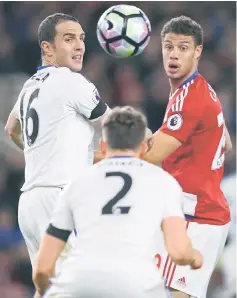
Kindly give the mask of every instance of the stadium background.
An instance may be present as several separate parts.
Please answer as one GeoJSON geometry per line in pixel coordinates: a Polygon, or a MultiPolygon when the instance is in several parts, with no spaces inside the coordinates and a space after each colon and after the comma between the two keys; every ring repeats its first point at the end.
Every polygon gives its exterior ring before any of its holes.
{"type": "MultiPolygon", "coordinates": [[[[111,106],[130,104],[143,110],[148,118],[149,126],[153,132],[161,125],[169,92],[169,84],[162,67],[160,39],[160,31],[165,21],[169,18],[183,14],[192,17],[203,26],[205,37],[204,50],[199,69],[216,91],[221,99],[228,128],[235,145],[236,121],[235,104],[236,72],[236,2],[181,2],[132,2],[145,12],[151,21],[152,27],[152,35],[150,43],[143,54],[134,58],[122,60],[117,60],[105,54],[98,44],[96,37],[96,24],[99,17],[106,9],[118,2],[0,2],[0,147],[0,298],[27,298],[32,296],[31,270],[25,245],[17,225],[17,206],[24,175],[24,160],[22,154],[8,139],[4,133],[4,125],[10,111],[25,80],[35,72],[36,66],[40,64],[40,52],[37,42],[37,29],[40,22],[48,15],[57,12],[69,13],[77,17],[81,23],[86,33],[86,51],[83,69],[82,73],[90,79],[98,88],[102,98],[111,106]]],[[[221,263],[212,279],[207,298],[218,298],[218,292],[225,276],[221,273],[221,263]]],[[[227,155],[225,171],[226,176],[236,171],[235,157],[236,147],[231,153],[227,155]]]]}

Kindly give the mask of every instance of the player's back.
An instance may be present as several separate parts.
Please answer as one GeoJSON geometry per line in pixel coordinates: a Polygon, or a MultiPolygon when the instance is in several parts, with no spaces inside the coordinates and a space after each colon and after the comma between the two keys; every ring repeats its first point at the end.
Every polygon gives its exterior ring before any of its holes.
{"type": "Polygon", "coordinates": [[[194,78],[185,83],[171,98],[167,107],[166,115],[161,130],[176,138],[182,142],[182,145],[164,161],[163,168],[176,178],[182,187],[186,197],[184,210],[186,214],[195,216],[197,221],[212,224],[226,224],[229,220],[229,209],[226,201],[220,188],[220,183],[223,176],[225,143],[224,118],[221,104],[215,92],[202,76],[197,73],[194,78]]]}
{"type": "Polygon", "coordinates": [[[92,167],[82,178],[83,183],[76,182],[71,188],[69,201],[78,235],[76,248],[74,254],[88,253],[92,255],[119,255],[140,256],[147,257],[153,260],[154,252],[157,251],[155,246],[157,237],[162,239],[161,228],[161,223],[166,214],[167,207],[172,214],[172,200],[179,201],[181,194],[181,189],[177,182],[167,173],[161,169],[136,158],[126,157],[117,157],[113,158],[109,158],[92,167]]]}
{"type": "Polygon", "coordinates": [[[88,119],[78,112],[75,107],[78,96],[75,91],[75,85],[78,84],[78,88],[81,88],[81,97],[87,88],[94,88],[82,75],[73,73],[67,68],[44,67],[26,82],[19,96],[18,103],[19,114],[24,142],[24,151],[26,167],[25,170],[25,183],[23,187],[25,191],[38,186],[65,186],[78,171],[82,171],[93,159],[89,160],[92,140],[94,131],[92,126],[88,119]]]}

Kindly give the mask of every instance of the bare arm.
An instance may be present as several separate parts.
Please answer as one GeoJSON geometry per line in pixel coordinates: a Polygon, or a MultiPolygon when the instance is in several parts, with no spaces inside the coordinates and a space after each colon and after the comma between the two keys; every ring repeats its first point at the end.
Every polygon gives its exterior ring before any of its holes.
{"type": "Polygon", "coordinates": [[[47,289],[49,285],[49,280],[52,275],[53,277],[56,262],[65,245],[64,241],[52,236],[46,233],[41,242],[40,248],[37,257],[33,272],[33,281],[35,285],[37,292],[41,295],[43,295],[47,289]]]}
{"type": "Polygon", "coordinates": [[[93,162],[94,164],[104,159],[104,154],[103,156],[102,152],[98,151],[95,151],[94,154],[94,158],[93,162]]]}
{"type": "Polygon", "coordinates": [[[226,125],[224,126],[225,132],[225,142],[226,140],[225,147],[225,151],[228,152],[232,151],[233,147],[232,142],[230,136],[230,135],[226,126],[226,125]]]}
{"type": "Polygon", "coordinates": [[[178,149],[182,144],[179,140],[169,135],[158,130],[153,134],[152,141],[152,146],[145,156],[144,160],[145,160],[156,165],[161,165],[164,159],[165,159],[172,153],[178,149]]]}
{"type": "MultiPolygon", "coordinates": [[[[102,137],[102,124],[105,118],[111,110],[108,106],[107,109],[105,113],[100,117],[94,121],[92,123],[95,131],[94,138],[94,146],[98,148],[95,149],[99,150],[99,146],[100,140],[102,137]]],[[[94,160],[93,162],[94,164],[104,159],[104,155],[99,151],[94,151],[94,160]]]]}
{"type": "Polygon", "coordinates": [[[185,219],[177,216],[172,217],[168,217],[163,220],[162,224],[162,228],[164,235],[165,244],[168,252],[171,258],[176,264],[181,265],[191,265],[193,269],[197,269],[201,267],[203,262],[201,254],[193,248],[185,227],[185,219]]]}
{"type": "Polygon", "coordinates": [[[21,127],[20,122],[16,117],[14,110],[12,110],[9,116],[5,127],[5,131],[13,142],[21,149],[24,150],[23,142],[22,138],[21,127]]]}

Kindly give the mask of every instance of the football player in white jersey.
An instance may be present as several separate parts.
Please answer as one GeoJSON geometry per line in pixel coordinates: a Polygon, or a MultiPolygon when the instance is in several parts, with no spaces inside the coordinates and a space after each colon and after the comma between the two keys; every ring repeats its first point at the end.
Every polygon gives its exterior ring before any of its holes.
{"type": "Polygon", "coordinates": [[[47,297],[68,298],[73,297],[102,298],[166,298],[164,283],[154,261],[155,244],[157,237],[163,238],[162,231],[167,249],[173,261],[181,265],[189,265],[194,269],[200,268],[202,264],[202,255],[193,248],[186,232],[184,216],[181,210],[180,199],[182,195],[181,188],[174,178],[160,168],[143,161],[138,157],[143,157],[146,151],[145,132],[147,123],[145,118],[140,112],[128,107],[113,109],[105,120],[103,126],[103,139],[101,143],[101,151],[105,156],[104,160],[89,168],[73,182],[64,189],[60,198],[60,202],[55,211],[48,228],[42,240],[33,275],[34,282],[39,294],[47,297]],[[56,261],[64,247],[67,240],[74,227],[79,231],[75,246],[71,250],[58,277],[52,277],[56,261]],[[52,284],[49,288],[50,278],[52,284]]]}
{"type": "Polygon", "coordinates": [[[16,145],[24,150],[25,162],[25,182],[22,188],[23,193],[20,197],[18,215],[19,225],[26,242],[32,264],[35,254],[38,250],[41,237],[48,225],[52,211],[62,190],[77,173],[83,172],[86,167],[93,163],[93,140],[95,127],[99,125],[103,115],[110,109],[100,98],[99,94],[94,84],[88,81],[85,77],[77,72],[81,71],[85,49],[85,34],[77,19],[68,15],[57,13],[46,18],[40,25],[38,31],[38,37],[42,55],[42,66],[38,68],[37,73],[27,80],[12,111],[9,116],[5,129],[16,145]]]}

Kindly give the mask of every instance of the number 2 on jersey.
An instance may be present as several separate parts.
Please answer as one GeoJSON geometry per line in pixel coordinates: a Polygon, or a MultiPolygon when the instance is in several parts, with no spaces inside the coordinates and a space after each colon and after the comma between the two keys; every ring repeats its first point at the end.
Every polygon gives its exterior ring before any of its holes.
{"type": "MultiPolygon", "coordinates": [[[[223,130],[222,135],[219,142],[214,158],[212,163],[211,170],[216,170],[220,169],[223,165],[225,157],[224,149],[225,147],[225,127],[223,127],[223,130]]],[[[217,117],[218,123],[218,127],[223,126],[224,124],[224,119],[222,111],[217,117]]]]}
{"type": "Polygon", "coordinates": [[[132,180],[131,176],[125,173],[121,172],[110,172],[106,173],[106,178],[111,177],[118,177],[122,178],[124,183],[123,186],[119,192],[110,200],[109,200],[107,204],[106,203],[102,209],[102,214],[105,215],[110,215],[115,214],[118,212],[115,211],[119,211],[118,213],[120,214],[128,214],[131,207],[129,206],[123,206],[115,207],[115,206],[120,200],[124,198],[130,189],[132,185],[132,180]]]}
{"type": "Polygon", "coordinates": [[[22,134],[24,143],[27,142],[28,146],[32,146],[36,140],[37,136],[38,136],[39,124],[39,118],[37,113],[35,109],[31,107],[32,102],[37,98],[39,93],[39,89],[36,89],[30,96],[28,104],[26,109],[26,113],[24,113],[24,100],[27,93],[26,91],[22,97],[20,103],[20,114],[22,130],[22,134]],[[29,119],[33,120],[32,121],[32,128],[30,133],[29,131],[29,119]]]}

